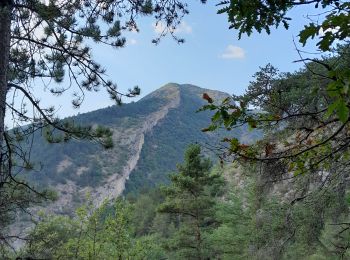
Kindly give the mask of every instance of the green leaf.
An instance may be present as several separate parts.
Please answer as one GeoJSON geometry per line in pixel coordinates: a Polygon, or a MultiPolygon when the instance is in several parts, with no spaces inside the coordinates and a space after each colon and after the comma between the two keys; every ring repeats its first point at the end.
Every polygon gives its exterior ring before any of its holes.
{"type": "Polygon", "coordinates": [[[324,36],[323,36],[321,41],[317,43],[317,47],[318,45],[319,47],[322,51],[327,51],[331,48],[330,47],[334,40],[334,36],[333,36],[332,32],[326,32],[324,36]]]}
{"type": "Polygon", "coordinates": [[[347,103],[342,99],[338,99],[328,107],[327,111],[324,116],[325,118],[329,118],[334,112],[335,111],[340,121],[344,123],[348,120],[349,116],[349,108],[347,107],[347,103]]]}
{"type": "Polygon", "coordinates": [[[236,152],[238,150],[240,142],[239,144],[239,142],[237,138],[232,138],[230,142],[230,149],[231,151],[236,152]]]}
{"type": "Polygon", "coordinates": [[[340,100],[340,101],[337,107],[337,114],[339,118],[339,120],[343,123],[344,123],[348,120],[349,116],[349,109],[346,104],[344,100],[340,100]]]}
{"type": "Polygon", "coordinates": [[[213,115],[211,120],[213,121],[211,122],[215,122],[219,121],[220,117],[221,119],[221,115],[220,111],[218,111],[213,115]]]}
{"type": "Polygon", "coordinates": [[[209,110],[214,110],[218,108],[216,105],[212,104],[207,104],[209,105],[205,105],[201,107],[201,108],[196,111],[197,112],[199,112],[209,110]]]}
{"type": "Polygon", "coordinates": [[[305,26],[303,30],[300,32],[299,37],[299,42],[303,44],[304,47],[307,41],[310,37],[313,39],[320,29],[320,26],[317,26],[313,23],[308,24],[310,25],[305,26]]]}
{"type": "Polygon", "coordinates": [[[338,101],[335,101],[335,102],[329,105],[327,111],[324,116],[325,119],[328,119],[333,113],[336,109],[338,105],[338,101]]]}
{"type": "Polygon", "coordinates": [[[224,121],[228,120],[230,117],[227,111],[228,110],[222,109],[220,111],[221,117],[222,117],[224,121]]]}
{"type": "Polygon", "coordinates": [[[329,83],[327,87],[327,92],[330,97],[335,97],[339,96],[339,95],[341,92],[343,88],[343,84],[339,81],[334,81],[330,83],[329,83]]]}

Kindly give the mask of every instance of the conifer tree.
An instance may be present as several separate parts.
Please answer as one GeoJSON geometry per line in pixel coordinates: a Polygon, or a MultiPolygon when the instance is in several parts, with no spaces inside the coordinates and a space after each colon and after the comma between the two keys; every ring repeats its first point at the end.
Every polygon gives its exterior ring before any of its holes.
{"type": "Polygon", "coordinates": [[[178,229],[174,238],[170,241],[169,245],[171,251],[177,251],[177,257],[184,259],[206,259],[210,254],[209,246],[207,239],[207,235],[215,225],[215,208],[217,196],[219,195],[223,181],[220,175],[216,173],[211,173],[211,163],[209,159],[202,158],[200,146],[191,144],[185,153],[185,160],[183,164],[177,166],[178,172],[171,175],[171,186],[163,188],[166,198],[165,202],[159,206],[159,212],[171,214],[177,216],[178,224],[178,229]]]}

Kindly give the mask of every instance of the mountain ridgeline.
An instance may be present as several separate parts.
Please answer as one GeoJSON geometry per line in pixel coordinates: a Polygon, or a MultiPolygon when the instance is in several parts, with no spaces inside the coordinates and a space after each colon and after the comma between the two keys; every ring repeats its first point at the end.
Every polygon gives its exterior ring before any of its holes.
{"type": "MultiPolygon", "coordinates": [[[[206,112],[195,112],[206,102],[202,98],[203,93],[207,93],[215,100],[221,100],[229,95],[225,93],[204,89],[191,85],[168,84],[136,102],[118,106],[114,106],[79,115],[71,119],[83,125],[101,125],[109,127],[113,132],[114,148],[105,150],[97,144],[82,140],[73,140],[66,143],[49,144],[39,135],[35,136],[32,159],[35,170],[28,174],[30,181],[40,186],[47,187],[52,187],[58,192],[59,198],[52,208],[55,212],[67,213],[80,204],[85,193],[89,192],[98,204],[106,198],[112,198],[132,192],[137,193],[140,189],[153,187],[159,184],[168,182],[168,174],[176,168],[176,164],[183,161],[183,153],[187,145],[191,143],[199,143],[205,146],[209,144],[214,145],[223,137],[222,133],[204,133],[200,131],[210,123],[210,114],[206,112]]],[[[238,138],[255,138],[256,133],[238,129],[235,134],[238,138]]]]}

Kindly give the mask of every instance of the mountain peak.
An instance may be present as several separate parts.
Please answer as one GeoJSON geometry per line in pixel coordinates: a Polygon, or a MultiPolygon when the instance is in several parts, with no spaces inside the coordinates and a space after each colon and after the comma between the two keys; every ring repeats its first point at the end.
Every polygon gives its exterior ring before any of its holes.
{"type": "Polygon", "coordinates": [[[229,96],[229,94],[220,91],[203,88],[197,86],[192,84],[191,84],[168,83],[163,86],[144,97],[142,100],[146,100],[150,98],[154,98],[171,99],[177,97],[180,93],[181,92],[185,92],[199,97],[202,98],[203,93],[207,93],[209,95],[215,100],[221,100],[229,96]]]}
{"type": "Polygon", "coordinates": [[[179,94],[180,89],[179,88],[180,85],[175,83],[169,83],[165,85],[147,95],[140,100],[147,100],[151,98],[152,98],[171,99],[177,97],[179,94]]]}

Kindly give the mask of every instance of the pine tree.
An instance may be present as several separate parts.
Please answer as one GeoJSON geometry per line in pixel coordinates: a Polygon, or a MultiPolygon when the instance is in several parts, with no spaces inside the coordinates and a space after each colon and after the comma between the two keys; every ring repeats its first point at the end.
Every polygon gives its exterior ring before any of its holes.
{"type": "Polygon", "coordinates": [[[214,227],[216,222],[215,217],[215,212],[216,198],[220,191],[223,181],[222,177],[216,173],[211,173],[211,163],[209,159],[202,158],[201,153],[201,148],[197,145],[190,145],[185,154],[185,160],[183,164],[177,166],[178,172],[171,175],[171,186],[163,188],[166,198],[165,202],[159,206],[159,212],[171,214],[177,216],[177,224],[178,228],[175,236],[169,242],[169,247],[171,251],[176,251],[178,257],[184,259],[206,259],[210,253],[207,237],[208,232],[214,227]]]}

